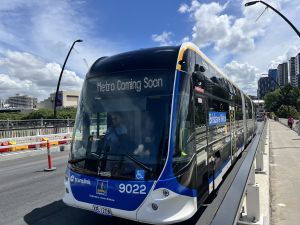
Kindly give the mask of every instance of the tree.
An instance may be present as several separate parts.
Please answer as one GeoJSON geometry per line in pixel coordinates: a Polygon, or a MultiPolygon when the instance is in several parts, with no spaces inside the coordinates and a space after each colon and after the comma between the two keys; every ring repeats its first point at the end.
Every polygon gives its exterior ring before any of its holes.
{"type": "Polygon", "coordinates": [[[41,118],[45,119],[49,119],[53,118],[53,111],[50,109],[37,109],[39,110],[35,110],[29,113],[24,119],[41,119],[41,118]]]}
{"type": "Polygon", "coordinates": [[[276,110],[280,107],[281,103],[280,103],[279,99],[283,97],[281,95],[280,89],[276,89],[276,90],[265,95],[264,99],[265,103],[265,107],[267,111],[272,112],[276,112],[276,110]]]}
{"type": "Polygon", "coordinates": [[[72,108],[68,108],[60,109],[58,111],[58,116],[57,118],[61,119],[65,119],[69,118],[71,119],[75,119],[77,110],[77,108],[71,107],[72,108]]]}
{"type": "Polygon", "coordinates": [[[291,116],[297,119],[299,118],[299,113],[297,111],[296,107],[293,106],[281,105],[279,109],[278,109],[276,113],[278,117],[285,118],[289,118],[287,117],[291,116]]]}
{"type": "MultiPolygon", "coordinates": [[[[47,119],[53,119],[53,110],[51,109],[37,109],[39,110],[35,110],[29,113],[17,113],[13,112],[7,113],[0,113],[0,120],[21,120],[38,119],[42,119],[40,118],[47,119]]],[[[64,109],[60,109],[57,111],[58,115],[57,118],[60,119],[67,119],[67,118],[71,119],[75,119],[77,110],[77,108],[62,108],[64,109]]]]}
{"type": "Polygon", "coordinates": [[[269,93],[264,97],[266,110],[270,112],[275,112],[278,117],[286,117],[290,115],[291,115],[297,118],[300,111],[300,90],[290,85],[286,85],[286,86],[280,89],[276,89],[275,91],[269,93]]]}

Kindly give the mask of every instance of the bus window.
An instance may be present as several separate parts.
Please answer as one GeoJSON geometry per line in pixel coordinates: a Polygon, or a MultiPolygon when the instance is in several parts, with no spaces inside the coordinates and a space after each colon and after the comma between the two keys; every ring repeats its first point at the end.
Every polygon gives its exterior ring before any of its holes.
{"type": "Polygon", "coordinates": [[[196,144],[196,151],[200,150],[202,148],[207,145],[206,125],[206,118],[205,101],[206,101],[203,97],[197,96],[195,98],[195,126],[196,144]]]}
{"type": "Polygon", "coordinates": [[[194,131],[193,122],[194,124],[193,117],[193,107],[191,82],[189,77],[186,73],[181,73],[180,80],[179,88],[178,105],[177,103],[178,109],[178,113],[176,117],[177,119],[176,125],[175,146],[173,156],[173,171],[175,174],[187,164],[191,159],[194,153],[194,131]]]}
{"type": "Polygon", "coordinates": [[[182,70],[190,74],[193,72],[194,72],[195,64],[195,52],[189,49],[187,49],[184,53],[182,63],[182,70]]]}

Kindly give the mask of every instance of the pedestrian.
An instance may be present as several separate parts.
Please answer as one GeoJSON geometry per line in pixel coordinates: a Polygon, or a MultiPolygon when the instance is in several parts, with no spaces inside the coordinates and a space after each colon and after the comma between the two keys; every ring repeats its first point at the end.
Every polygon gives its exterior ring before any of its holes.
{"type": "Polygon", "coordinates": [[[294,120],[292,116],[290,115],[288,118],[288,125],[292,130],[293,126],[294,120]]]}
{"type": "Polygon", "coordinates": [[[267,119],[267,114],[264,114],[264,122],[266,122],[268,118],[267,119]]]}

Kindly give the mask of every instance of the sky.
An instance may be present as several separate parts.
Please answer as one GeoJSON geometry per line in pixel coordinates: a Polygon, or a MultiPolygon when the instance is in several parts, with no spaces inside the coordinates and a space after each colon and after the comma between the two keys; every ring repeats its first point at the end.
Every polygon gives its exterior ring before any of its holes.
{"type": "MultiPolygon", "coordinates": [[[[17,93],[37,97],[40,101],[48,97],[50,93],[55,92],[56,86],[63,62],[73,42],[78,39],[83,39],[82,43],[77,43],[71,53],[62,77],[61,90],[80,90],[86,73],[95,60],[101,57],[143,48],[168,45],[179,45],[183,42],[189,41],[195,44],[234,82],[247,94],[256,95],[257,89],[257,81],[261,75],[267,73],[269,68],[276,68],[279,63],[286,61],[300,51],[300,39],[287,23],[270,9],[266,10],[261,17],[257,19],[266,7],[262,4],[258,3],[250,7],[244,7],[245,0],[226,0],[218,1],[196,0],[129,0],[125,1],[117,0],[104,1],[100,0],[1,0],[0,9],[0,99],[4,99],[17,93]]],[[[300,0],[264,0],[285,15],[300,30],[300,0]]]]}

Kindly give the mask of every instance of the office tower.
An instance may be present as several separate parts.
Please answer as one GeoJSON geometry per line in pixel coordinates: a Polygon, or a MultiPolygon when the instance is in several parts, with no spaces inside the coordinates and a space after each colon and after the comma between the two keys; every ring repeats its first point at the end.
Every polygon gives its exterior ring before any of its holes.
{"type": "Polygon", "coordinates": [[[288,63],[288,75],[289,73],[290,82],[293,87],[298,87],[298,79],[296,77],[295,59],[295,57],[291,57],[288,63]]]}
{"type": "Polygon", "coordinates": [[[288,63],[286,62],[284,63],[282,63],[278,65],[277,70],[277,83],[281,86],[279,87],[283,87],[288,84],[288,63]]]}

